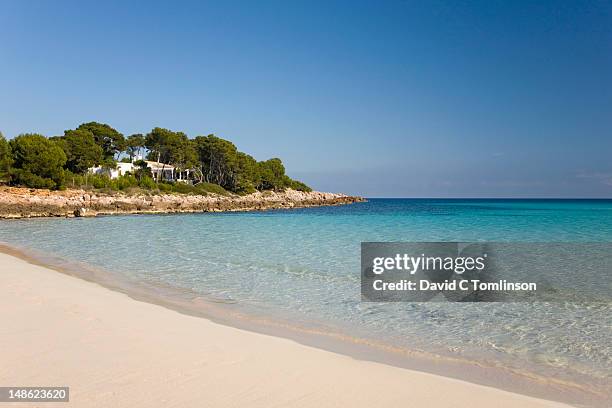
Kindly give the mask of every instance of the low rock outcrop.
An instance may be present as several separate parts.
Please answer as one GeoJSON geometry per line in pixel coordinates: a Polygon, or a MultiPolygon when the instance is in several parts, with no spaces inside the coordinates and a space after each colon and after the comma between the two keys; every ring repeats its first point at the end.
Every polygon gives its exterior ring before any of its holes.
{"type": "Polygon", "coordinates": [[[148,194],[143,192],[131,194],[120,193],[106,194],[83,190],[54,191],[11,187],[0,187],[0,218],[59,217],[77,217],[118,214],[140,214],[239,211],[246,211],[349,204],[364,201],[362,198],[332,193],[314,192],[303,192],[289,189],[283,192],[264,191],[243,196],[235,195],[228,196],[220,195],[148,194]]]}

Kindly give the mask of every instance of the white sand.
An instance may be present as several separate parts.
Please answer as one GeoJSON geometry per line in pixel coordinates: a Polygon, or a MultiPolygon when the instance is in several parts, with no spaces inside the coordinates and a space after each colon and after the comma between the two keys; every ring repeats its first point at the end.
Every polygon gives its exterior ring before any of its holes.
{"type": "MultiPolygon", "coordinates": [[[[522,407],[550,407],[563,405],[452,379],[365,361],[305,346],[289,340],[245,331],[217,324],[205,319],[183,315],[156,305],[141,302],[91,283],[31,264],[6,254],[0,256],[0,386],[70,386],[71,403],[42,403],[43,407],[295,407],[522,407]]],[[[27,407],[28,403],[17,403],[10,406],[27,407]]]]}

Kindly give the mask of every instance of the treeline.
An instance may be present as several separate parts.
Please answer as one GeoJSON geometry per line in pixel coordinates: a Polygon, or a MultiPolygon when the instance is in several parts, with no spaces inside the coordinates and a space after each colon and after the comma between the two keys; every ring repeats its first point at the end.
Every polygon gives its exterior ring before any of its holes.
{"type": "MultiPolygon", "coordinates": [[[[212,135],[190,138],[184,133],[161,128],[154,128],[147,134],[133,134],[127,137],[107,124],[90,122],[82,124],[75,129],[65,130],[64,135],[47,138],[39,134],[22,134],[8,141],[0,134],[0,182],[37,188],[60,189],[87,178],[88,169],[95,166],[114,169],[119,161],[132,161],[137,157],[146,155],[147,160],[174,167],[176,171],[187,177],[195,185],[217,185],[228,191],[244,195],[259,190],[281,190],[289,188],[305,191],[311,191],[308,186],[287,176],[282,161],[277,158],[259,162],[248,154],[239,151],[233,143],[212,135]]],[[[115,185],[134,184],[144,188],[159,188],[160,183],[169,184],[163,180],[153,180],[152,174],[144,161],[135,161],[136,170],[123,181],[113,181],[115,185]]],[[[113,185],[109,179],[107,184],[113,185]]]]}

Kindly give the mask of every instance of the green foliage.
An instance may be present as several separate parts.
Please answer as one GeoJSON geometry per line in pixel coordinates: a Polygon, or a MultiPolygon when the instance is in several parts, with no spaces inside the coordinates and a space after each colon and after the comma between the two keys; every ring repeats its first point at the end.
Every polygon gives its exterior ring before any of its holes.
{"type": "Polygon", "coordinates": [[[88,122],[80,125],[76,130],[85,130],[91,132],[95,139],[96,144],[103,149],[103,154],[106,159],[113,159],[117,155],[126,149],[126,141],[123,135],[109,125],[96,122],[88,122]]]}
{"type": "Polygon", "coordinates": [[[146,135],[132,134],[126,140],[123,135],[109,125],[95,122],[83,123],[75,130],[66,130],[64,135],[48,139],[40,135],[21,135],[9,143],[0,135],[0,182],[10,176],[11,182],[37,187],[61,188],[63,184],[64,169],[68,177],[68,186],[111,190],[145,189],[161,191],[200,194],[214,193],[223,194],[233,193],[246,194],[261,190],[281,190],[288,188],[304,191],[311,191],[308,186],[287,176],[282,161],[276,157],[259,163],[251,156],[238,150],[233,143],[213,135],[198,136],[191,141],[185,133],[157,127],[146,135]],[[189,183],[173,183],[168,180],[155,180],[146,162],[141,160],[134,162],[135,168],[131,173],[112,180],[107,175],[86,174],[90,167],[100,166],[112,169],[117,167],[116,159],[129,163],[146,148],[149,160],[175,167],[175,174],[180,173],[182,178],[188,177],[189,183]]]}
{"type": "Polygon", "coordinates": [[[199,136],[194,139],[200,165],[203,181],[220,185],[226,189],[231,190],[235,189],[237,182],[238,158],[238,152],[236,147],[233,143],[217,137],[213,135],[208,136],[199,136]]]}
{"type": "Polygon", "coordinates": [[[168,193],[172,192],[173,188],[173,184],[171,183],[163,182],[159,182],[161,183],[157,183],[157,188],[158,188],[160,192],[168,193]]]}
{"type": "Polygon", "coordinates": [[[57,184],[53,179],[42,177],[32,173],[32,172],[21,169],[14,169],[12,178],[15,184],[35,188],[57,189],[60,185],[57,184]]]}
{"type": "Polygon", "coordinates": [[[203,182],[194,186],[194,193],[204,195],[208,193],[223,195],[229,195],[228,191],[219,185],[210,183],[203,182]]]}
{"type": "Polygon", "coordinates": [[[149,190],[155,189],[157,186],[154,180],[149,176],[144,176],[142,177],[141,177],[138,183],[141,188],[149,190]]]}
{"type": "Polygon", "coordinates": [[[286,188],[287,187],[295,190],[307,192],[311,192],[312,190],[311,188],[302,182],[295,180],[292,179],[287,176],[284,177],[286,177],[285,183],[284,183],[286,188]]]}
{"type": "Polygon", "coordinates": [[[191,185],[186,183],[177,182],[179,183],[167,183],[171,185],[171,191],[177,193],[186,194],[193,193],[194,189],[195,188],[191,185]]]}
{"type": "Polygon", "coordinates": [[[231,142],[212,135],[196,137],[193,142],[195,144],[198,155],[199,163],[199,173],[202,181],[219,185],[227,190],[241,194],[247,194],[255,191],[261,183],[260,169],[256,160],[251,156],[237,150],[236,146],[231,142]]]}
{"type": "Polygon", "coordinates": [[[100,189],[109,187],[111,178],[106,175],[94,174],[83,174],[73,173],[67,169],[65,172],[65,178],[66,186],[70,188],[96,188],[100,189]]]}
{"type": "Polygon", "coordinates": [[[111,180],[110,188],[114,190],[124,190],[131,187],[137,187],[139,184],[137,179],[133,176],[128,174],[129,175],[123,175],[115,179],[111,180]]]}
{"type": "Polygon", "coordinates": [[[147,163],[143,160],[138,160],[133,163],[136,168],[134,172],[135,177],[140,181],[141,181],[145,178],[151,179],[153,182],[151,169],[147,166],[147,163]]]}
{"type": "Polygon", "coordinates": [[[232,191],[241,194],[247,194],[255,192],[258,185],[259,185],[261,177],[257,161],[252,156],[238,151],[237,157],[236,182],[232,191]]]}
{"type": "Polygon", "coordinates": [[[73,173],[69,170],[65,170],[65,185],[69,188],[77,188],[84,187],[85,185],[85,175],[77,174],[73,173]]]}
{"type": "Polygon", "coordinates": [[[193,194],[202,195],[206,195],[210,193],[222,195],[229,195],[228,191],[224,189],[219,185],[205,182],[194,185],[189,184],[180,182],[172,183],[162,182],[157,184],[160,191],[168,193],[193,194]]]}
{"type": "Polygon", "coordinates": [[[50,138],[62,148],[67,158],[66,168],[72,172],[82,174],[86,172],[91,167],[101,164],[104,160],[104,150],[97,144],[92,132],[84,129],[78,129],[76,130],[66,130],[64,137],[50,138]]]}
{"type": "Polygon", "coordinates": [[[11,149],[10,145],[4,137],[0,131],[0,182],[5,182],[9,181],[11,168],[13,163],[13,161],[11,153],[11,149]]]}
{"type": "Polygon", "coordinates": [[[86,183],[90,183],[90,185],[97,189],[108,188],[110,185],[111,178],[106,175],[99,175],[95,174],[97,175],[88,175],[86,178],[86,183]]]}
{"type": "Polygon", "coordinates": [[[149,151],[148,159],[154,161],[166,164],[173,165],[179,171],[188,169],[196,165],[197,159],[197,155],[194,146],[188,138],[183,132],[176,132],[166,129],[156,127],[145,137],[145,145],[149,151]]]}
{"type": "Polygon", "coordinates": [[[209,136],[198,136],[193,140],[198,154],[199,164],[199,173],[202,181],[220,185],[225,189],[240,194],[247,194],[259,190],[280,190],[289,187],[304,191],[312,191],[309,187],[302,183],[293,180],[285,175],[285,169],[280,159],[276,158],[262,162],[258,162],[251,156],[239,151],[233,143],[210,134],[209,136]]]}
{"type": "Polygon", "coordinates": [[[127,153],[131,162],[135,156],[139,155],[142,150],[145,146],[145,137],[141,134],[132,134],[126,139],[127,153]]]}
{"type": "Polygon", "coordinates": [[[85,188],[106,189],[116,191],[121,191],[136,187],[140,187],[148,190],[156,188],[156,184],[150,177],[146,177],[141,180],[137,180],[135,176],[129,174],[120,176],[114,179],[112,179],[106,175],[92,174],[76,174],[66,170],[66,185],[71,188],[85,188]]]}
{"type": "Polygon", "coordinates": [[[14,167],[12,173],[12,182],[16,184],[20,184],[36,188],[61,188],[64,181],[64,171],[63,167],[66,163],[67,159],[63,149],[57,144],[41,135],[37,134],[22,134],[10,141],[10,146],[14,163],[14,167]]]}
{"type": "Polygon", "coordinates": [[[273,158],[266,161],[260,162],[258,164],[260,177],[260,181],[258,187],[261,190],[279,190],[286,187],[286,182],[285,169],[281,160],[277,158],[273,158]]]}
{"type": "Polygon", "coordinates": [[[89,174],[82,175],[66,171],[66,185],[70,188],[81,188],[88,189],[92,188],[102,191],[126,191],[130,192],[143,190],[156,192],[205,195],[212,193],[214,194],[227,195],[229,194],[226,190],[216,184],[206,183],[201,183],[194,185],[179,182],[175,183],[165,182],[156,183],[150,176],[143,176],[140,180],[132,175],[124,175],[114,179],[109,178],[107,175],[89,174]]]}

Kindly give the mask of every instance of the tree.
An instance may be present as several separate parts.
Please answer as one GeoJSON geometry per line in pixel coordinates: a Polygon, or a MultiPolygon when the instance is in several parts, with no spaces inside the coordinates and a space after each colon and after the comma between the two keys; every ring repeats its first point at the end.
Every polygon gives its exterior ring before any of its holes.
{"type": "Polygon", "coordinates": [[[101,164],[104,160],[104,150],[96,143],[94,135],[91,131],[83,129],[67,130],[62,138],[52,138],[63,150],[67,157],[66,168],[74,173],[83,174],[91,167],[101,164]]]}
{"type": "Polygon", "coordinates": [[[152,173],[146,162],[143,160],[138,160],[134,162],[135,167],[134,174],[134,175],[138,181],[140,181],[144,178],[148,177],[148,178],[152,179],[152,173]]]}
{"type": "Polygon", "coordinates": [[[126,140],[127,152],[130,158],[130,161],[133,161],[135,156],[139,156],[142,150],[145,146],[145,137],[141,134],[131,134],[126,140]]]}
{"type": "Polygon", "coordinates": [[[123,151],[126,149],[126,142],[124,136],[118,131],[107,124],[104,124],[96,122],[88,122],[80,125],[76,130],[86,130],[92,133],[97,144],[103,149],[105,159],[106,163],[111,161],[123,151]]]}
{"type": "Polygon", "coordinates": [[[179,172],[194,167],[197,163],[197,153],[195,147],[184,132],[176,132],[166,129],[157,127],[147,134],[145,141],[145,145],[149,152],[148,158],[164,165],[173,165],[179,172]]]}
{"type": "Polygon", "coordinates": [[[242,194],[251,193],[256,189],[263,190],[273,189],[278,190],[290,187],[309,192],[309,187],[286,176],[284,167],[281,160],[277,158],[258,163],[253,157],[237,150],[236,146],[231,142],[212,135],[206,136],[197,136],[193,141],[198,154],[199,166],[199,171],[201,175],[201,181],[217,184],[230,191],[242,194]]]}
{"type": "Polygon", "coordinates": [[[10,145],[4,137],[0,131],[0,182],[7,182],[10,177],[10,172],[13,160],[12,161],[11,149],[10,145]]]}
{"type": "Polygon", "coordinates": [[[206,136],[199,136],[194,139],[199,161],[201,171],[206,182],[218,184],[230,191],[234,191],[236,186],[238,166],[238,152],[236,146],[232,143],[228,141],[212,135],[206,136]]]}
{"type": "Polygon", "coordinates": [[[66,156],[63,150],[59,145],[39,134],[23,134],[16,137],[10,141],[10,145],[14,162],[13,179],[14,183],[36,188],[59,188],[63,186],[64,178],[64,172],[63,167],[67,160],[66,156]]]}
{"type": "Polygon", "coordinates": [[[172,164],[180,172],[192,168],[197,165],[197,153],[194,145],[183,132],[174,132],[174,133],[168,142],[167,149],[168,163],[172,164]]]}
{"type": "Polygon", "coordinates": [[[176,132],[166,129],[157,127],[147,134],[145,140],[145,146],[149,151],[149,159],[157,161],[158,163],[171,164],[177,164],[177,162],[184,162],[193,152],[188,151],[194,148],[190,146],[188,137],[182,132],[176,132]]]}
{"type": "Polygon", "coordinates": [[[166,163],[167,157],[167,148],[168,140],[170,139],[173,132],[167,129],[156,127],[150,132],[146,135],[145,140],[145,147],[149,150],[148,159],[154,161],[158,163],[166,163]]]}
{"type": "Polygon", "coordinates": [[[146,147],[149,151],[148,158],[163,164],[161,174],[165,165],[175,166],[179,176],[183,176],[186,170],[190,170],[189,179],[216,184],[229,191],[244,194],[260,190],[292,188],[305,191],[311,191],[308,186],[287,176],[282,161],[277,158],[258,162],[251,156],[238,150],[233,143],[211,134],[190,139],[185,133],[157,127],[146,135],[134,134],[125,139],[122,134],[108,125],[95,122],[81,124],[76,130],[66,130],[63,135],[48,139],[39,134],[24,134],[8,142],[0,135],[0,182],[7,179],[14,183],[35,187],[62,188],[64,174],[63,167],[77,174],[85,173],[89,168],[98,165],[111,169],[116,167],[116,160],[126,148],[129,158],[123,157],[124,161],[135,162],[134,175],[140,184],[147,185],[153,183],[151,171],[144,161],[133,159],[146,147]]]}
{"type": "Polygon", "coordinates": [[[270,189],[279,190],[286,187],[285,169],[281,160],[277,158],[273,158],[266,161],[259,162],[258,164],[260,176],[260,181],[258,187],[261,190],[266,190],[270,189]]]}
{"type": "Polygon", "coordinates": [[[256,191],[256,186],[260,183],[260,178],[261,178],[257,161],[251,156],[242,152],[238,152],[237,157],[236,185],[234,191],[241,194],[248,194],[256,191]]]}

